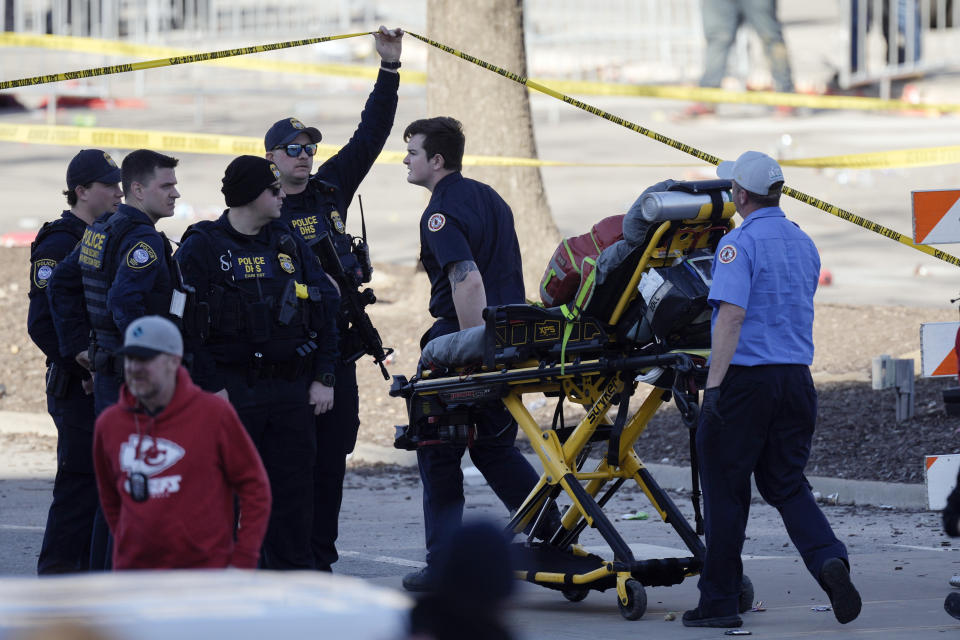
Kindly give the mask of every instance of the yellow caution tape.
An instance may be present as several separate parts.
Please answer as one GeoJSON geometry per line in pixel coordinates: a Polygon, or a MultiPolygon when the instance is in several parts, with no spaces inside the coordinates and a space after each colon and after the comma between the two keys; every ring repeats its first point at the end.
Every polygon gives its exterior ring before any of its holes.
{"type": "MultiPolygon", "coordinates": [[[[903,101],[850,96],[818,96],[792,93],[731,91],[717,88],[659,85],[646,85],[534,78],[534,82],[547,83],[557,91],[572,94],[610,96],[627,96],[718,103],[731,103],[797,107],[817,109],[959,112],[960,104],[930,103],[911,104],[903,101]]],[[[40,48],[106,55],[123,55],[144,58],[185,58],[195,54],[191,51],[173,48],[93,38],[4,32],[0,34],[0,46],[40,48]]],[[[242,49],[230,56],[218,56],[212,59],[188,60],[233,68],[278,73],[375,78],[379,69],[363,66],[327,63],[323,64],[236,58],[251,53],[242,49]]],[[[403,75],[405,84],[426,84],[426,72],[405,70],[403,75]]],[[[300,45],[280,42],[280,45],[264,45],[264,50],[272,50],[300,45]]],[[[346,38],[364,34],[351,34],[328,39],[346,38]]],[[[306,44],[322,41],[302,41],[306,44]]],[[[106,73],[91,73],[88,77],[106,73]]]]}
{"type": "Polygon", "coordinates": [[[47,75],[0,82],[0,90],[70,80],[122,73],[133,71],[214,60],[302,46],[336,40],[368,35],[374,32],[356,33],[321,37],[211,52],[168,57],[140,62],[122,64],[47,75]]]}
{"type": "MultiPolygon", "coordinates": [[[[126,149],[149,148],[159,151],[230,155],[253,154],[258,155],[263,152],[262,138],[232,135],[55,125],[0,124],[0,142],[126,149]]],[[[810,168],[842,168],[859,169],[902,168],[960,163],[960,146],[951,146],[887,151],[847,155],[781,160],[780,165],[810,168]]],[[[696,163],[592,163],[553,161],[528,158],[498,156],[464,155],[463,165],[474,166],[566,167],[609,168],[676,168],[702,166],[696,163]]],[[[383,151],[377,159],[378,163],[401,163],[405,154],[401,151],[383,151]]],[[[319,143],[317,160],[332,157],[340,147],[319,143]]]]}
{"type": "Polygon", "coordinates": [[[635,85],[582,81],[551,80],[537,80],[548,83],[557,91],[587,95],[648,97],[665,99],[719,103],[755,104],[773,106],[787,106],[818,109],[920,111],[960,112],[960,104],[930,103],[908,103],[904,101],[852,96],[824,96],[766,91],[732,91],[716,88],[677,86],[635,85]]]}
{"type": "MultiPolygon", "coordinates": [[[[189,56],[193,51],[181,49],[101,39],[8,32],[0,33],[0,46],[40,48],[95,54],[147,58],[168,58],[189,56]]],[[[307,75],[325,75],[376,79],[379,68],[346,64],[324,63],[306,63],[238,57],[230,57],[197,61],[201,63],[246,70],[307,75]]],[[[426,76],[424,72],[404,70],[404,83],[425,84],[426,76]]]]}
{"type": "Polygon", "coordinates": [[[960,146],[937,147],[906,149],[809,158],[784,160],[779,161],[782,166],[789,166],[815,168],[835,168],[870,169],[920,167],[960,163],[960,146]]]}
{"type": "MultiPolygon", "coordinates": [[[[259,155],[264,153],[263,139],[257,137],[129,129],[81,127],[77,126],[18,124],[0,124],[0,142],[4,142],[118,149],[134,149],[143,148],[172,153],[197,153],[234,156],[246,154],[259,155]]],[[[528,158],[467,155],[463,160],[464,165],[478,166],[595,167],[599,168],[622,167],[685,167],[693,164],[631,163],[604,163],[590,164],[540,160],[528,158]]],[[[376,162],[400,164],[406,154],[399,151],[383,151],[376,162]]],[[[316,159],[321,161],[331,157],[341,149],[337,146],[319,143],[316,159]]]]}
{"type": "MultiPolygon", "coordinates": [[[[569,104],[620,125],[714,165],[718,165],[721,160],[717,157],[619,117],[502,68],[412,32],[407,31],[409,35],[441,50],[503,76],[518,83],[551,96],[569,104]]],[[[915,244],[910,238],[893,230],[844,210],[785,185],[783,191],[786,195],[869,230],[956,266],[960,266],[960,258],[928,246],[915,244]]]]}

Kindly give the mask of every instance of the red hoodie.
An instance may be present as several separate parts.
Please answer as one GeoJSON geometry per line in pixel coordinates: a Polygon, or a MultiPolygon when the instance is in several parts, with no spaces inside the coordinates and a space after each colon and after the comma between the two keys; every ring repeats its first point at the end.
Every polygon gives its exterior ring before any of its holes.
{"type": "Polygon", "coordinates": [[[220,568],[228,567],[256,568],[272,501],[267,476],[257,451],[230,403],[195,386],[184,367],[179,367],[175,392],[168,406],[154,417],[137,408],[138,402],[123,385],[118,403],[105,410],[95,422],[94,461],[101,503],[114,540],[113,569],[220,568]],[[136,503],[129,493],[128,474],[141,471],[148,478],[149,499],[136,503]],[[239,499],[242,523],[233,541],[235,493],[239,499]]]}

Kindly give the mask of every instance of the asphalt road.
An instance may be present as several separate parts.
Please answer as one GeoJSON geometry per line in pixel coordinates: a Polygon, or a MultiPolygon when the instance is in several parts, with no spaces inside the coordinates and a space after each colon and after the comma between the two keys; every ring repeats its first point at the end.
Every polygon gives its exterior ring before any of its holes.
{"type": "MultiPolygon", "coordinates": [[[[841,628],[829,613],[810,609],[829,602],[804,569],[773,509],[755,500],[752,509],[744,552],[745,571],[752,579],[765,611],[744,614],[745,628],[765,638],[802,638],[815,634],[883,638],[926,638],[960,626],[942,611],[942,599],[950,589],[946,580],[960,569],[959,548],[942,535],[937,513],[850,506],[824,506],[825,513],[852,556],[854,579],[864,598],[864,611],[856,622],[841,628]]],[[[367,466],[348,471],[341,524],[341,560],[335,566],[336,573],[357,577],[379,586],[399,589],[402,575],[423,566],[421,496],[417,472],[411,467],[389,467],[376,471],[367,466]]],[[[693,630],[663,619],[670,612],[679,613],[697,603],[696,579],[688,579],[676,587],[647,589],[648,610],[640,621],[630,622],[621,619],[613,591],[591,593],[583,603],[569,603],[558,593],[523,583],[509,605],[508,620],[523,639],[581,638],[585,636],[621,637],[629,633],[655,634],[651,637],[712,638],[722,634],[716,630],[693,630]]],[[[52,485],[53,462],[40,453],[3,458],[5,478],[0,479],[0,578],[33,575],[52,485]]],[[[604,509],[639,559],[688,556],[673,528],[656,520],[623,520],[621,516],[642,510],[655,514],[639,489],[625,485],[604,509]]],[[[486,517],[504,523],[507,513],[466,462],[467,518],[486,517]]],[[[591,551],[610,558],[609,550],[595,531],[587,529],[580,542],[591,551]]],[[[670,490],[674,500],[688,519],[693,517],[688,495],[670,490]]]]}

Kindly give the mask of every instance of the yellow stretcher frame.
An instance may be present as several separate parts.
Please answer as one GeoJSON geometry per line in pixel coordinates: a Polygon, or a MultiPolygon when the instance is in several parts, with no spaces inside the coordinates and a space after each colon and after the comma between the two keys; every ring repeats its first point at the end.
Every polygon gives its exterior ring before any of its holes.
{"type": "MultiPolygon", "coordinates": [[[[651,476],[633,447],[660,405],[678,389],[653,388],[619,434],[618,459],[612,464],[606,455],[593,470],[582,470],[588,448],[600,430],[614,425],[606,415],[618,397],[637,388],[636,378],[657,366],[674,370],[675,378],[693,379],[695,357],[705,363],[710,350],[691,350],[657,354],[583,360],[574,356],[572,361],[552,364],[531,360],[509,369],[503,366],[484,367],[479,372],[444,378],[424,377],[406,384],[405,391],[391,394],[428,396],[454,390],[467,396],[473,392],[499,386],[503,403],[532,445],[544,469],[539,480],[507,527],[514,534],[537,529],[547,501],[553,502],[562,491],[573,502],[562,515],[562,526],[544,543],[575,558],[596,558],[594,567],[579,571],[518,570],[517,578],[562,591],[567,600],[581,601],[588,591],[616,587],[621,615],[630,620],[640,619],[646,609],[645,586],[674,584],[699,573],[705,551],[702,541],[673,502],[651,476]],[[691,557],[638,561],[601,508],[624,482],[635,480],[663,521],[673,526],[691,551],[691,557]],[[560,396],[589,408],[585,416],[562,440],[555,429],[541,429],[521,399],[528,392],[560,396]],[[590,556],[575,542],[584,527],[595,527],[613,550],[613,561],[590,556]],[[598,500],[599,493],[612,481],[614,485],[598,500]]],[[[726,202],[721,219],[711,218],[711,204],[704,205],[696,219],[663,222],[656,228],[606,323],[614,328],[638,293],[637,286],[643,272],[652,267],[667,266],[694,249],[708,247],[716,251],[719,237],[733,229],[734,204],[726,202]]],[[[752,605],[752,587],[740,599],[752,605]]],[[[696,406],[698,390],[694,387],[692,401],[696,406]]],[[[536,546],[531,534],[527,544],[536,546]]],[[[750,581],[745,577],[745,592],[750,581]]]]}

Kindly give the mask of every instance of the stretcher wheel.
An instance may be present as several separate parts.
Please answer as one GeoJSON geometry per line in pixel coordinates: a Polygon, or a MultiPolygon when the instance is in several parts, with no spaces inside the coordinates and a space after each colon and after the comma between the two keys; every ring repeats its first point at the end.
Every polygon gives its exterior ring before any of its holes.
{"type": "Polygon", "coordinates": [[[585,599],[589,593],[589,589],[563,589],[561,592],[566,599],[571,602],[579,602],[585,599]]]}
{"type": "Polygon", "coordinates": [[[746,574],[742,574],[741,589],[738,603],[739,613],[743,613],[748,611],[753,607],[755,594],[754,588],[751,580],[746,574]]]}
{"type": "Polygon", "coordinates": [[[647,598],[644,587],[639,581],[631,579],[626,581],[625,586],[627,593],[627,604],[625,605],[618,599],[618,603],[621,615],[628,620],[639,620],[644,614],[647,607],[647,598]]]}

